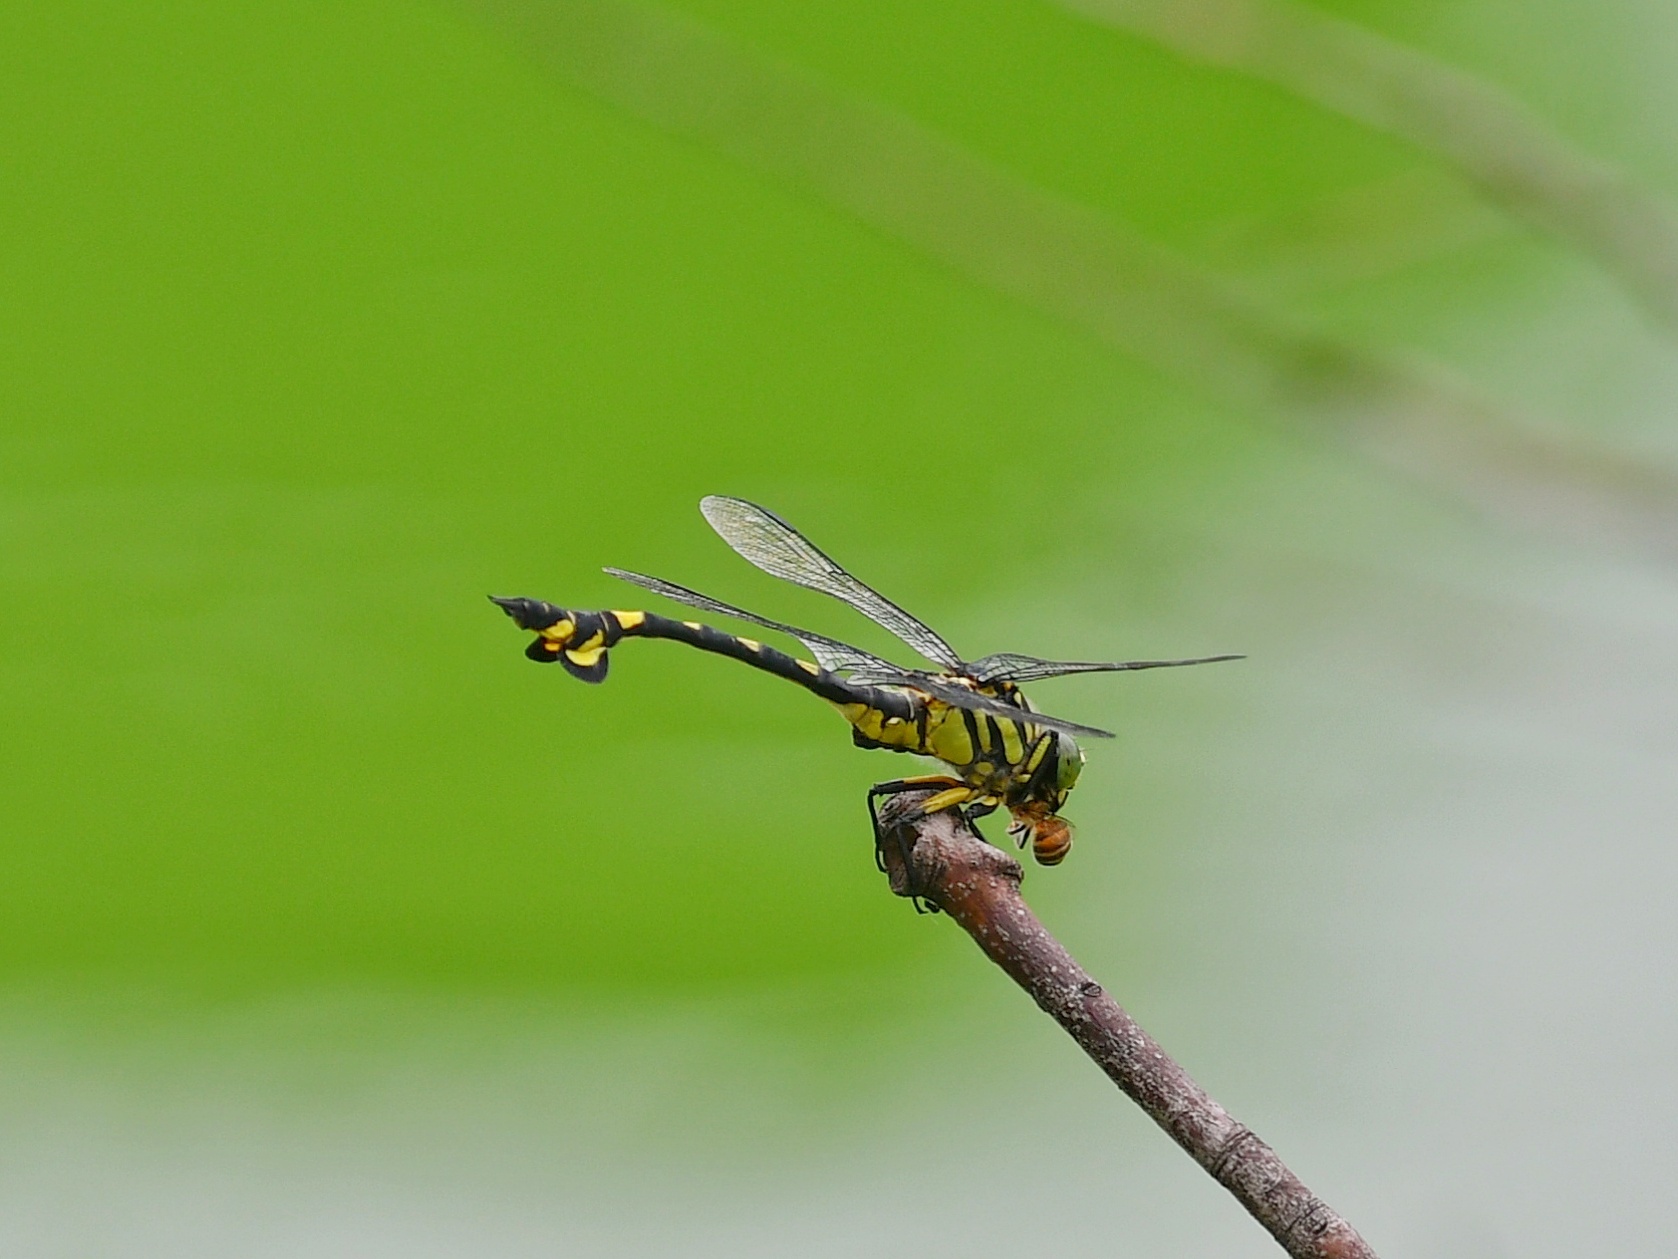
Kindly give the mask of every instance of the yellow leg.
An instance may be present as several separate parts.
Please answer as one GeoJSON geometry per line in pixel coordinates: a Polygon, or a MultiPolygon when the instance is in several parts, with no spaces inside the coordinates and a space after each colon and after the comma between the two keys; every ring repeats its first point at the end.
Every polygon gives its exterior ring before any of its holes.
{"type": "Polygon", "coordinates": [[[964,785],[959,785],[939,792],[923,801],[919,807],[922,812],[928,815],[964,804],[976,798],[979,793],[964,785]]]}

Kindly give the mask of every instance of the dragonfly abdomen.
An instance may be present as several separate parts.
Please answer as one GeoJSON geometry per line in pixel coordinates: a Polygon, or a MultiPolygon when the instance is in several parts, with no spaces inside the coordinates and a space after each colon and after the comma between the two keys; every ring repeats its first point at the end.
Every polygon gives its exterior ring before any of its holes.
{"type": "Polygon", "coordinates": [[[877,713],[882,723],[913,724],[914,702],[905,693],[854,684],[810,661],[794,657],[753,639],[734,635],[697,622],[679,621],[648,612],[620,610],[586,611],[564,609],[538,600],[499,597],[495,601],[522,627],[538,635],[525,654],[540,662],[557,662],[582,681],[599,682],[605,678],[609,650],[626,638],[638,637],[673,640],[710,653],[726,656],[787,680],[843,709],[877,713]]]}
{"type": "MultiPolygon", "coordinates": [[[[828,701],[842,705],[861,703],[876,707],[887,695],[875,688],[854,686],[838,675],[823,669],[813,662],[794,657],[753,639],[728,633],[698,622],[678,621],[651,613],[637,613],[634,625],[623,625],[622,636],[666,639],[685,643],[700,650],[729,657],[794,683],[828,701]]],[[[903,699],[901,715],[907,715],[908,702],[905,697],[894,697],[903,699]]],[[[620,618],[626,614],[608,612],[607,617],[620,618]]]]}

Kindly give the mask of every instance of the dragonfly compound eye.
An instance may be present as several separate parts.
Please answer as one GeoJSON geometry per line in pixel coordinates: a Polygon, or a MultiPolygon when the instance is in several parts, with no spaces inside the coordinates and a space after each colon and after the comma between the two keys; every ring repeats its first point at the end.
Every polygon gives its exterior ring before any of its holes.
{"type": "Polygon", "coordinates": [[[1057,736],[1058,749],[1057,788],[1063,797],[1073,789],[1079,777],[1085,761],[1085,754],[1070,735],[1062,733],[1057,736]]]}

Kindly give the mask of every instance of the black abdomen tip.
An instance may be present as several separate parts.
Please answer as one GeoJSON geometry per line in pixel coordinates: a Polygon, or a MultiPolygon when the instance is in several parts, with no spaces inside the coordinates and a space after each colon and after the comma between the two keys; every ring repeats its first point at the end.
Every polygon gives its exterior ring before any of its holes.
{"type": "Polygon", "coordinates": [[[563,610],[543,601],[520,597],[489,596],[490,600],[500,607],[522,629],[537,631],[553,625],[564,618],[565,614],[563,610]]]}

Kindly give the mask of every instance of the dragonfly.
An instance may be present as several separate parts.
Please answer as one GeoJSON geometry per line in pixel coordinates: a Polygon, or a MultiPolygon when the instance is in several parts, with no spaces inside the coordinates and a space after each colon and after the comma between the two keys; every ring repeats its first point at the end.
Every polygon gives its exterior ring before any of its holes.
{"type": "Polygon", "coordinates": [[[1006,652],[965,661],[937,632],[840,566],[788,522],[764,507],[736,497],[708,496],[699,505],[707,522],[738,555],[770,575],[839,600],[882,627],[934,668],[906,667],[834,638],[765,617],[660,578],[608,566],[605,572],[695,610],[743,621],[798,640],[814,659],[791,656],[753,638],[641,610],[576,610],[525,597],[490,596],[521,629],[535,633],[525,653],[533,661],[558,664],[573,677],[592,684],[606,679],[611,649],[628,638],[666,639],[734,659],[793,683],[833,705],[850,724],[857,747],[920,755],[941,762],[948,772],[899,778],[873,785],[867,798],[878,854],[884,843],[877,804],[887,796],[910,791],[931,792],[908,812],[907,822],[952,809],[970,824],[1002,808],[1011,817],[1007,832],[1043,866],[1060,864],[1073,844],[1073,827],[1060,813],[1086,762],[1080,739],[1113,737],[1111,732],[1037,711],[1020,689],[1022,684],[1073,674],[1139,671],[1242,659],[1232,654],[1169,660],[1059,661],[1006,652]]]}

